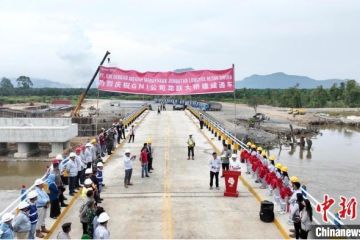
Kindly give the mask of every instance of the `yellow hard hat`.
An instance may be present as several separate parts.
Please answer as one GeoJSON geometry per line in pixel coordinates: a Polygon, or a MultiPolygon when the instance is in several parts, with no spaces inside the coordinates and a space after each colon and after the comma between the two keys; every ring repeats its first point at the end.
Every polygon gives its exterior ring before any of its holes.
{"type": "Polygon", "coordinates": [[[269,158],[269,160],[273,161],[277,158],[273,155],[271,155],[269,158]]]}
{"type": "Polygon", "coordinates": [[[148,138],[147,143],[151,143],[150,144],[152,143],[152,139],[150,138],[148,138]]]}
{"type": "Polygon", "coordinates": [[[281,169],[282,168],[282,164],[280,163],[276,163],[275,166],[276,168],[281,169]]]}
{"type": "Polygon", "coordinates": [[[253,144],[251,142],[247,142],[247,146],[249,147],[253,144]]]}
{"type": "Polygon", "coordinates": [[[295,176],[291,176],[293,177],[290,177],[290,181],[293,183],[297,183],[295,182],[299,183],[299,179],[295,176]]]}
{"type": "Polygon", "coordinates": [[[265,150],[263,150],[261,154],[263,157],[267,157],[267,154],[265,150]]]}
{"type": "Polygon", "coordinates": [[[97,142],[95,138],[91,140],[92,145],[93,144],[97,142]]]}
{"type": "Polygon", "coordinates": [[[257,147],[257,151],[262,151],[263,150],[262,147],[258,146],[260,147],[257,147]]]}
{"type": "Polygon", "coordinates": [[[255,146],[257,145],[253,144],[252,143],[251,148],[255,149],[257,147],[255,146]]]}
{"type": "Polygon", "coordinates": [[[282,166],[281,171],[283,172],[287,172],[288,171],[288,167],[284,166],[282,166]]]}

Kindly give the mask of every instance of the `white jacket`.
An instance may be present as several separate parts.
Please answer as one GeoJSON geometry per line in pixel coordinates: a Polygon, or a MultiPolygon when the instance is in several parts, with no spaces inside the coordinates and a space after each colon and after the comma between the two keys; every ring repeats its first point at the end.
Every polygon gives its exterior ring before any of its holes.
{"type": "Polygon", "coordinates": [[[216,159],[211,159],[209,164],[210,168],[210,171],[213,172],[219,172],[221,167],[221,161],[218,156],[216,159]]]}

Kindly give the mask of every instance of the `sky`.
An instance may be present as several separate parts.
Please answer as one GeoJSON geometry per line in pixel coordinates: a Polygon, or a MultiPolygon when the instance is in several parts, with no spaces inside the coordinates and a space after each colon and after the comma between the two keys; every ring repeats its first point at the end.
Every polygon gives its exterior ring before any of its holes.
{"type": "Polygon", "coordinates": [[[360,80],[360,0],[303,0],[299,1],[283,0],[181,0],[133,0],[129,1],[51,0],[0,0],[0,77],[16,78],[21,75],[52,80],[69,84],[75,87],[85,87],[94,73],[106,50],[111,51],[111,66],[142,71],[166,71],[190,67],[197,69],[223,69],[235,64],[235,79],[240,80],[253,74],[268,74],[276,72],[308,76],[317,79],[353,79],[360,80]]]}

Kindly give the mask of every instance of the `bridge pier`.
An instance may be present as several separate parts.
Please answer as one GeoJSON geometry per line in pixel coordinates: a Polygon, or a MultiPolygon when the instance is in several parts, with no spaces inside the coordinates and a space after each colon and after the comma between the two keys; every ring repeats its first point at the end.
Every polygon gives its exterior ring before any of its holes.
{"type": "Polygon", "coordinates": [[[4,155],[4,154],[8,153],[7,144],[8,143],[0,143],[0,155],[4,155]]]}
{"type": "Polygon", "coordinates": [[[38,143],[18,143],[17,146],[17,151],[14,155],[14,158],[26,158],[30,156],[34,155],[40,152],[39,146],[38,143]]]}
{"type": "Polygon", "coordinates": [[[57,142],[51,143],[51,152],[49,153],[49,157],[51,158],[55,157],[59,154],[63,153],[64,149],[68,147],[70,145],[68,140],[68,142],[62,143],[64,142],[57,142]]]}

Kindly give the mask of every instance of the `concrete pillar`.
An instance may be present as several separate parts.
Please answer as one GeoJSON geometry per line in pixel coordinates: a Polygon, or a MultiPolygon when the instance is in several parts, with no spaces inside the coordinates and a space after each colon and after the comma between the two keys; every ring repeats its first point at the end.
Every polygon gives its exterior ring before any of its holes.
{"type": "Polygon", "coordinates": [[[26,158],[30,156],[34,155],[40,152],[39,148],[38,143],[18,143],[17,146],[17,151],[14,155],[14,158],[26,158]]]}
{"type": "Polygon", "coordinates": [[[70,141],[66,141],[68,142],[64,142],[63,145],[63,149],[71,148],[70,147],[70,141]]]}
{"type": "Polygon", "coordinates": [[[49,157],[52,158],[57,156],[58,154],[62,154],[64,150],[64,147],[65,143],[59,142],[57,143],[51,143],[51,152],[49,153],[49,157]]]}
{"type": "Polygon", "coordinates": [[[4,155],[4,154],[8,153],[7,144],[8,143],[0,143],[0,155],[4,155]]]}

